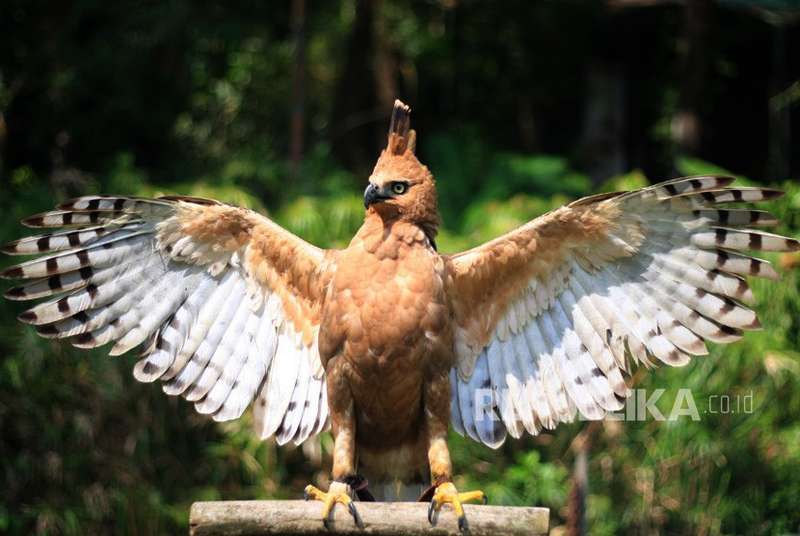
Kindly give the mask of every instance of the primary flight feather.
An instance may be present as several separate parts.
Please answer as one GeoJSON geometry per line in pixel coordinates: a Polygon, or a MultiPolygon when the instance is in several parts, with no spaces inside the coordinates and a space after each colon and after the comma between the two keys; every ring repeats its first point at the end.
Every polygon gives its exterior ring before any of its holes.
{"type": "Polygon", "coordinates": [[[445,437],[450,424],[460,433],[496,449],[508,435],[535,434],[580,416],[594,420],[619,409],[630,392],[624,378],[634,364],[682,366],[707,351],[705,341],[729,343],[761,325],[748,305],[753,298],[745,276],[778,278],[770,264],[744,251],[798,251],[799,242],[754,228],[777,223],[769,213],[724,205],[773,199],[782,193],[769,189],[731,187],[733,178],[710,176],[677,179],[635,191],[596,195],[573,202],[477,248],[453,255],[439,254],[435,242],[440,221],[433,175],[417,160],[409,107],[396,102],[386,148],[379,158],[364,195],[366,220],[345,250],[320,250],[257,213],[210,200],[176,196],[153,199],[100,196],[81,197],[22,222],[32,228],[68,228],[6,244],[5,254],[46,255],[3,270],[2,277],[25,280],[4,294],[11,300],[49,299],[18,315],[44,337],[68,338],[76,347],[89,348],[112,343],[111,355],[143,348],[133,376],[146,383],[161,379],[164,392],[193,401],[197,410],[220,421],[238,418],[251,404],[259,437],[299,443],[331,426],[334,439],[332,484],[328,494],[309,485],[307,495],[325,502],[324,520],[336,502],[345,503],[360,524],[352,498],[395,497],[422,492],[432,500],[431,520],[443,503],[453,503],[463,529],[467,528],[460,502],[484,498],[481,492],[457,493],[445,437]]]}

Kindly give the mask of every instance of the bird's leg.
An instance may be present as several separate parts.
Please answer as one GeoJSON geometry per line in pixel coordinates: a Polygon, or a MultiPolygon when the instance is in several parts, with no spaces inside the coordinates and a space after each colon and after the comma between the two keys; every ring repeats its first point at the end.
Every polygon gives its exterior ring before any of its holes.
{"type": "Polygon", "coordinates": [[[462,503],[473,501],[480,501],[486,504],[487,498],[481,490],[459,493],[452,481],[452,465],[446,441],[447,428],[450,415],[450,404],[449,379],[445,371],[444,376],[430,382],[426,388],[425,410],[426,426],[428,437],[428,457],[431,473],[433,492],[428,513],[428,520],[434,526],[440,510],[444,504],[450,504],[457,515],[459,530],[463,533],[469,533],[468,523],[464,513],[462,503]]]}
{"type": "Polygon", "coordinates": [[[326,528],[330,528],[333,509],[337,503],[345,505],[354,519],[355,523],[359,528],[363,528],[363,523],[353,500],[353,495],[362,479],[355,474],[354,463],[354,435],[345,427],[340,427],[334,433],[335,437],[332,474],[333,478],[327,493],[311,485],[305,486],[304,495],[306,500],[312,499],[323,502],[322,520],[326,528]]]}
{"type": "Polygon", "coordinates": [[[345,505],[354,519],[356,527],[365,528],[353,500],[353,494],[364,480],[355,474],[355,422],[352,399],[349,389],[345,386],[332,386],[331,383],[342,381],[342,374],[337,374],[336,367],[331,367],[327,376],[330,410],[334,440],[333,466],[332,473],[333,481],[330,485],[327,493],[311,485],[305,486],[304,495],[306,500],[312,499],[324,502],[322,517],[324,526],[329,529],[332,516],[333,509],[337,503],[345,505]]]}

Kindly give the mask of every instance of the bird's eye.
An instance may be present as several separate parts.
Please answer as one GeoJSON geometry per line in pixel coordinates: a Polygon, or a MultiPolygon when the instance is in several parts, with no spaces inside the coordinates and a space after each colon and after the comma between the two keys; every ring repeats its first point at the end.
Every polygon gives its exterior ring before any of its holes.
{"type": "Polygon", "coordinates": [[[393,182],[391,188],[393,193],[399,195],[405,193],[407,189],[407,184],[403,182],[393,182]]]}

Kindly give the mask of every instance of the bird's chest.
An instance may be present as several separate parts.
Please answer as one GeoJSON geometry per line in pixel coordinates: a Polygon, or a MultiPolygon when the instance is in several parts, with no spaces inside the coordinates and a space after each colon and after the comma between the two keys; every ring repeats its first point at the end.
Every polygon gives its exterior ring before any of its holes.
{"type": "Polygon", "coordinates": [[[340,260],[326,300],[320,332],[320,350],[324,361],[336,354],[350,362],[358,375],[371,380],[392,380],[398,377],[417,378],[428,367],[428,362],[446,347],[452,347],[452,335],[449,330],[449,310],[444,289],[444,264],[435,251],[421,246],[397,244],[395,248],[375,251],[358,248],[346,252],[340,260]]]}

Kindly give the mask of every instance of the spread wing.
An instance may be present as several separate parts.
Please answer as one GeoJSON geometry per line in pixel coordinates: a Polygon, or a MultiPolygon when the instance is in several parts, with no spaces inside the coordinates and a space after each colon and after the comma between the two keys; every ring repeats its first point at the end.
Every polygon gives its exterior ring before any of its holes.
{"type": "Polygon", "coordinates": [[[747,250],[792,251],[800,249],[798,241],[747,228],[776,223],[767,212],[719,207],[724,203],[760,201],[780,196],[781,192],[758,188],[727,188],[734,180],[726,177],[697,177],[674,180],[636,191],[607,194],[585,198],[547,214],[491,242],[448,258],[449,292],[454,305],[457,365],[452,372],[452,422],[457,431],[493,447],[500,446],[508,433],[518,438],[524,430],[532,434],[573,420],[577,412],[589,419],[601,419],[606,412],[620,409],[629,391],[623,378],[631,363],[685,366],[692,355],[707,354],[705,340],[727,344],[741,338],[743,331],[761,327],[755,313],[744,305],[753,299],[744,276],[778,277],[768,262],[740,253],[747,250]]]}
{"type": "Polygon", "coordinates": [[[21,321],[35,325],[39,335],[50,338],[69,338],[76,347],[91,348],[112,343],[111,355],[118,355],[138,346],[144,348],[133,375],[142,382],[162,381],[164,392],[194,401],[197,411],[221,421],[239,418],[253,400],[256,431],[264,438],[275,435],[279,443],[300,442],[326,428],[328,413],[324,376],[317,347],[320,299],[331,255],[307,243],[257,213],[208,200],[185,197],[151,199],[95,196],[75,199],[59,206],[58,210],[33,216],[22,222],[30,227],[68,229],[18,240],[2,248],[8,254],[47,254],[4,270],[0,276],[26,280],[4,294],[14,300],[50,298],[19,315],[21,321]]]}

